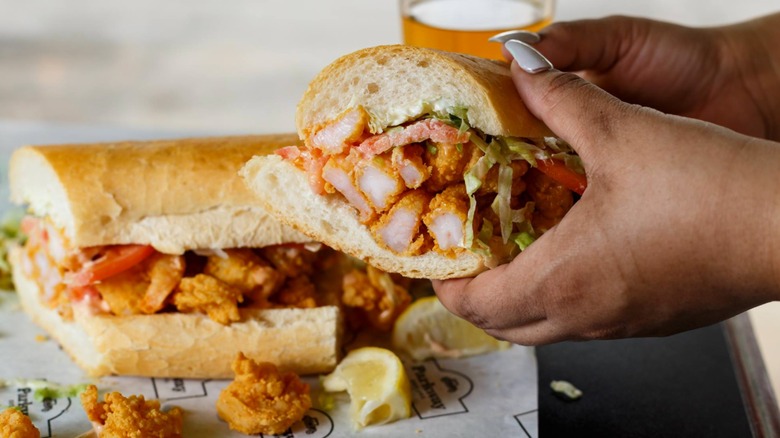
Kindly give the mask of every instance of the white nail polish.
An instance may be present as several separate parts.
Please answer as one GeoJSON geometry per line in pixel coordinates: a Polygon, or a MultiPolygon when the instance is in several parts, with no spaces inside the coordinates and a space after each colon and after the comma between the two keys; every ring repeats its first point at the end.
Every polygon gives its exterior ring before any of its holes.
{"type": "Polygon", "coordinates": [[[511,40],[505,43],[505,46],[522,69],[527,72],[533,74],[553,69],[553,65],[540,53],[529,45],[521,41],[515,40],[511,40]]]}
{"type": "Polygon", "coordinates": [[[541,41],[540,35],[534,32],[525,31],[521,30],[510,30],[495,35],[489,38],[489,42],[495,42],[504,43],[510,40],[518,40],[523,42],[527,44],[535,44],[541,41]]]}

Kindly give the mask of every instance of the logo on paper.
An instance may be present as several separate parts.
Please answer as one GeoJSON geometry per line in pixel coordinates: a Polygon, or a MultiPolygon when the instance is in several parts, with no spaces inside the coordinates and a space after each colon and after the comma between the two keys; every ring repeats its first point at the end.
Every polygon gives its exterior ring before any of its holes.
{"type": "Polygon", "coordinates": [[[155,394],[155,398],[167,401],[203,397],[208,397],[208,392],[205,385],[211,380],[197,380],[173,378],[151,378],[155,394]]]}
{"type": "Polygon", "coordinates": [[[469,412],[464,400],[471,392],[473,388],[473,382],[464,374],[450,370],[442,369],[435,359],[421,363],[411,364],[408,368],[413,396],[413,407],[418,416],[422,419],[469,412]]]}
{"type": "MultiPolygon", "coordinates": [[[[286,438],[302,437],[321,438],[329,437],[333,431],[334,425],[332,418],[326,413],[318,409],[310,409],[304,416],[302,420],[293,425],[290,429],[281,434],[272,435],[273,437],[286,438]]],[[[265,437],[268,435],[260,434],[261,437],[265,437]]]]}
{"type": "Polygon", "coordinates": [[[54,422],[68,410],[72,404],[72,399],[67,397],[57,398],[35,396],[35,392],[31,387],[23,386],[16,387],[8,386],[0,390],[0,405],[6,405],[10,407],[15,407],[30,418],[34,424],[41,432],[41,438],[47,438],[53,436],[53,430],[56,428],[54,422]]]}

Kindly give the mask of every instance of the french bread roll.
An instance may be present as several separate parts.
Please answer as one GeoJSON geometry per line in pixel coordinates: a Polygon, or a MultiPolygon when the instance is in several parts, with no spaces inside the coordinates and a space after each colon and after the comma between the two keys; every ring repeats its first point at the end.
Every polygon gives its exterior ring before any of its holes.
{"type": "Polygon", "coordinates": [[[97,315],[76,311],[72,321],[66,321],[54,310],[46,307],[40,301],[40,286],[22,272],[22,250],[18,247],[12,249],[10,256],[15,286],[23,309],[35,323],[48,332],[86,373],[92,376],[121,375],[180,378],[232,378],[234,374],[230,365],[239,352],[258,361],[272,362],[281,368],[301,374],[314,374],[332,371],[338,361],[342,327],[341,314],[337,306],[325,306],[309,309],[240,309],[241,319],[228,326],[222,325],[201,314],[166,313],[150,315],[97,315]]]}
{"type": "MultiPolygon", "coordinates": [[[[459,54],[401,45],[367,48],[342,57],[327,66],[313,79],[298,105],[296,115],[297,130],[306,148],[317,148],[315,137],[340,121],[342,116],[358,109],[368,114],[366,135],[387,132],[389,128],[397,129],[407,122],[419,121],[433,114],[465,114],[466,123],[486,136],[540,139],[552,135],[548,127],[529,112],[517,93],[506,63],[459,54]]],[[[241,174],[258,196],[259,202],[279,220],[312,238],[366,261],[380,269],[416,278],[443,279],[473,276],[491,267],[509,260],[515,253],[473,252],[465,249],[447,254],[434,251],[409,255],[389,250],[371,231],[370,226],[339,192],[314,193],[309,186],[313,176],[306,174],[307,165],[301,166],[275,156],[256,156],[242,169],[241,174]],[[295,193],[294,198],[285,192],[295,193]]]]}
{"type": "Polygon", "coordinates": [[[9,171],[10,194],[12,202],[27,205],[30,213],[41,217],[48,216],[74,247],[119,244],[149,244],[162,253],[180,254],[189,249],[260,247],[281,243],[308,242],[312,240],[275,220],[254,202],[254,196],[236,174],[241,165],[254,155],[262,155],[298,142],[294,134],[222,137],[71,145],[27,146],[16,150],[11,157],[9,171]]]}
{"type": "Polygon", "coordinates": [[[296,110],[296,126],[301,139],[307,139],[311,134],[349,109],[362,105],[370,115],[369,125],[372,133],[380,133],[388,127],[398,125],[421,116],[431,109],[446,110],[456,108],[468,108],[468,124],[487,134],[517,137],[540,137],[553,135],[547,126],[531,114],[518,95],[506,63],[460,54],[403,45],[388,45],[368,48],[343,56],[327,66],[311,81],[296,110]]]}
{"type": "MultiPolygon", "coordinates": [[[[272,362],[283,369],[302,374],[329,372],[338,362],[343,325],[341,309],[335,305],[341,290],[340,273],[324,268],[310,272],[298,266],[299,273],[278,274],[283,269],[264,259],[263,269],[277,269],[272,281],[278,293],[299,276],[306,276],[300,288],[314,284],[317,307],[296,308],[290,303],[254,301],[255,306],[237,307],[238,318],[220,324],[205,314],[210,302],[204,297],[210,293],[221,301],[218,290],[198,292],[204,306],[182,314],[174,303],[179,281],[205,275],[202,264],[206,258],[187,251],[227,260],[232,249],[248,251],[270,247],[285,251],[303,251],[303,246],[274,246],[282,244],[309,244],[311,239],[274,219],[260,206],[237,173],[248,158],[298,142],[294,134],[199,138],[154,141],[21,147],[12,154],[9,175],[12,201],[27,205],[34,224],[26,246],[12,250],[13,277],[24,310],[60,344],[79,366],[94,377],[111,374],[159,377],[200,378],[232,378],[231,363],[239,351],[255,360],[272,362]],[[74,284],[81,270],[92,267],[115,248],[141,248],[149,244],[159,253],[111,275],[74,284]],[[168,283],[167,291],[155,311],[128,311],[142,307],[112,308],[101,288],[119,276],[111,290],[121,303],[142,302],[152,289],[168,283]],[[177,257],[181,264],[141,266],[154,258],[177,257]],[[159,271],[161,266],[180,270],[176,272],[159,271]]],[[[238,261],[231,266],[235,278],[249,277],[247,261],[238,261]]],[[[244,301],[258,300],[256,291],[248,291],[244,301]]],[[[332,254],[327,249],[317,254],[332,254]]]]}

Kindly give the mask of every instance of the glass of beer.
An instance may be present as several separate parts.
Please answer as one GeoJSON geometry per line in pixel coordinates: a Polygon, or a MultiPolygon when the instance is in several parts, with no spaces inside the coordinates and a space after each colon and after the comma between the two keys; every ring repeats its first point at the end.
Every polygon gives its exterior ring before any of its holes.
{"type": "Polygon", "coordinates": [[[404,44],[470,54],[493,59],[503,59],[501,52],[501,44],[488,42],[488,38],[498,33],[509,30],[520,30],[537,31],[552,22],[556,0],[400,0],[403,28],[404,44]]]}

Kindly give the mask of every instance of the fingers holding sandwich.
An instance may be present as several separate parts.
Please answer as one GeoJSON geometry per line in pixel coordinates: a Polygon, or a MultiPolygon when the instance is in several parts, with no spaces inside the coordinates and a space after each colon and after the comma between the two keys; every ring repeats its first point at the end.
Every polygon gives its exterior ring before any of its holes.
{"type": "Polygon", "coordinates": [[[554,132],[573,146],[583,160],[587,171],[601,153],[607,153],[611,156],[616,153],[615,146],[628,143],[625,133],[632,130],[630,126],[637,123],[638,118],[632,117],[638,112],[647,112],[649,117],[653,111],[621,101],[589,82],[573,74],[555,70],[546,58],[529,45],[515,41],[511,41],[506,44],[507,50],[513,53],[514,59],[511,65],[512,76],[518,92],[528,109],[554,132]],[[610,149],[606,151],[607,144],[610,149]]]}
{"type": "Polygon", "coordinates": [[[434,284],[444,306],[496,336],[522,344],[535,345],[559,341],[666,335],[712,323],[771,299],[765,292],[772,288],[766,281],[774,276],[766,271],[776,265],[769,256],[776,239],[762,234],[766,223],[775,223],[766,205],[780,205],[775,191],[755,190],[755,187],[776,187],[777,148],[773,143],[752,139],[715,125],[669,115],[622,102],[576,76],[553,70],[535,50],[517,43],[512,70],[516,88],[529,110],[575,149],[581,157],[588,180],[587,190],[560,221],[508,264],[473,278],[434,284]]]}

